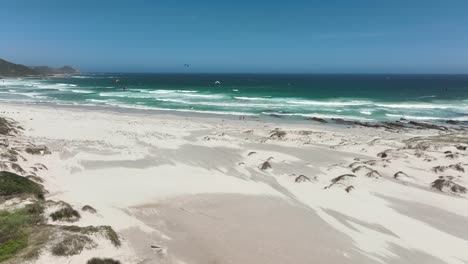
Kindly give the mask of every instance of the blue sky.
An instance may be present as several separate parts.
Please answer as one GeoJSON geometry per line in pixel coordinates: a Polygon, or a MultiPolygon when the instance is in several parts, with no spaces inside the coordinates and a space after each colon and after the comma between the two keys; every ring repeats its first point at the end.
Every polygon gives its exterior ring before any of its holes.
{"type": "Polygon", "coordinates": [[[273,72],[324,73],[468,73],[468,0],[386,1],[375,0],[283,1],[245,0],[229,1],[187,1],[183,0],[153,1],[132,0],[126,1],[16,0],[12,1],[1,1],[0,14],[0,58],[28,65],[57,65],[71,64],[85,71],[168,72],[273,72]],[[183,68],[184,63],[191,64],[190,68],[183,68]]]}

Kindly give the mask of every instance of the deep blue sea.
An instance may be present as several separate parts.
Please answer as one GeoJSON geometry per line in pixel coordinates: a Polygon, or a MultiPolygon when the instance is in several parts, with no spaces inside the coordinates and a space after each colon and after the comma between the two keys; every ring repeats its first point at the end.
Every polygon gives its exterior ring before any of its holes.
{"type": "Polygon", "coordinates": [[[8,102],[43,103],[105,106],[142,109],[171,110],[189,112],[201,112],[234,115],[271,116],[289,118],[302,118],[313,117],[376,121],[395,120],[402,118],[427,121],[442,120],[453,120],[468,121],[468,75],[310,75],[288,74],[123,74],[112,73],[108,74],[83,74],[62,78],[24,79],[0,79],[0,100],[8,102]]]}

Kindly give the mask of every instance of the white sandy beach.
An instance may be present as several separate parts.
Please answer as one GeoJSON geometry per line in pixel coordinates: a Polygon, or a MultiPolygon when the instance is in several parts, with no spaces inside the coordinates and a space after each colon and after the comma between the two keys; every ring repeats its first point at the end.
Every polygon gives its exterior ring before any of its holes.
{"type": "Polygon", "coordinates": [[[45,199],[64,200],[76,209],[89,204],[97,210],[96,214],[82,212],[82,218],[73,225],[111,225],[123,240],[123,246],[116,248],[106,241],[100,241],[98,247],[67,258],[55,257],[45,250],[31,263],[84,263],[92,257],[111,257],[127,264],[140,263],[208,264],[221,263],[264,264],[349,263],[443,263],[468,264],[468,201],[465,194],[452,191],[449,187],[442,192],[431,188],[431,184],[441,176],[454,176],[453,183],[468,187],[468,150],[468,135],[466,130],[441,131],[432,129],[411,129],[390,131],[380,128],[356,127],[326,125],[305,121],[301,123],[247,119],[239,120],[219,116],[183,115],[74,108],[7,104],[1,103],[0,116],[16,120],[25,130],[18,138],[49,147],[51,155],[29,156],[20,164],[24,167],[41,162],[49,169],[38,174],[48,192],[45,199]],[[442,170],[434,171],[435,166],[448,166],[442,170]],[[334,181],[337,176],[351,174],[334,181]]]}

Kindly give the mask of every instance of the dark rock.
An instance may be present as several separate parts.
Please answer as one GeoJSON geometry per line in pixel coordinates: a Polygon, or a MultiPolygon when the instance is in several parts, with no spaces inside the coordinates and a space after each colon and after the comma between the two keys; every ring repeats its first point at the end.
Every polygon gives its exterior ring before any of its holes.
{"type": "Polygon", "coordinates": [[[321,118],[315,117],[310,117],[312,118],[307,118],[307,120],[315,121],[317,122],[324,123],[328,123],[327,121],[321,118]]]}
{"type": "Polygon", "coordinates": [[[432,124],[424,123],[413,121],[409,121],[408,124],[412,125],[418,128],[436,129],[437,130],[448,130],[448,128],[443,126],[440,126],[432,124]]]}

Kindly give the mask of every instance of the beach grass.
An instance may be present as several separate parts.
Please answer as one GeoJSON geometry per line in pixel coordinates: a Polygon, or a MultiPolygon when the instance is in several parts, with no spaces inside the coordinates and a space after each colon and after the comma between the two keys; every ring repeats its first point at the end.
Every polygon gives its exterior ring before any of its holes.
{"type": "Polygon", "coordinates": [[[43,222],[44,220],[42,216],[43,211],[43,207],[37,204],[32,204],[20,209],[13,211],[6,211],[4,210],[0,211],[0,262],[8,259],[14,256],[18,252],[28,246],[28,241],[34,226],[43,222]]]}

